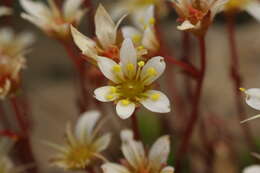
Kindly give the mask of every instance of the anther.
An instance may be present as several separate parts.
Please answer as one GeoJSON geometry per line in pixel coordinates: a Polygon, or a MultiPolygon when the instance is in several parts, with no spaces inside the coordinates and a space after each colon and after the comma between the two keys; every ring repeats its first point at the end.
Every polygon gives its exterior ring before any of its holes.
{"type": "Polygon", "coordinates": [[[144,61],[140,61],[139,63],[138,61],[138,66],[141,67],[142,67],[146,64],[145,63],[144,61]]]}

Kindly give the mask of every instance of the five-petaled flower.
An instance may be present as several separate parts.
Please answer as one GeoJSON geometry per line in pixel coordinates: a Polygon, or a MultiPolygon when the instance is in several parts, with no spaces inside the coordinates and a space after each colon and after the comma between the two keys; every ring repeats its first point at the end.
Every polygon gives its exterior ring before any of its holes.
{"type": "Polygon", "coordinates": [[[96,60],[97,56],[104,56],[108,57],[112,59],[118,59],[118,55],[119,51],[117,44],[117,34],[118,34],[117,30],[119,25],[124,17],[124,16],[115,24],[111,17],[110,16],[102,5],[99,5],[95,15],[95,27],[96,25],[95,31],[97,39],[98,40],[93,40],[87,37],[80,33],[77,29],[72,26],[71,31],[74,41],[83,54],[92,59],[96,60]]]}
{"type": "Polygon", "coordinates": [[[28,33],[22,33],[19,35],[15,35],[11,29],[7,28],[4,28],[0,30],[0,98],[4,99],[5,97],[13,94],[19,89],[20,83],[20,73],[22,69],[25,65],[25,60],[24,55],[26,52],[27,47],[32,43],[33,39],[32,35],[28,33]]]}
{"type": "Polygon", "coordinates": [[[158,139],[153,145],[147,154],[142,143],[133,139],[133,135],[132,131],[128,130],[123,130],[121,133],[122,142],[123,142],[121,149],[126,160],[122,161],[122,165],[114,163],[109,162],[102,165],[102,170],[103,168],[104,173],[133,173],[131,172],[140,173],[174,173],[174,168],[170,166],[167,166],[167,161],[170,150],[170,143],[169,136],[163,136],[158,139]]]}
{"type": "Polygon", "coordinates": [[[177,28],[180,30],[188,31],[192,32],[197,35],[204,35],[207,30],[216,14],[224,7],[225,3],[227,3],[227,0],[172,0],[173,7],[174,7],[179,16],[179,17],[178,21],[182,23],[177,28]]]}
{"type": "Polygon", "coordinates": [[[117,105],[116,104],[116,109],[117,113],[121,118],[125,119],[131,116],[134,112],[136,107],[141,104],[148,109],[154,112],[162,113],[166,113],[170,112],[170,104],[168,99],[166,95],[159,91],[153,89],[153,84],[155,80],[159,78],[164,71],[166,66],[165,62],[163,57],[158,56],[152,58],[146,62],[137,59],[137,52],[131,40],[132,39],[125,39],[120,50],[120,62],[118,63],[106,57],[98,57],[97,60],[98,66],[104,76],[110,80],[110,85],[101,87],[94,91],[96,99],[100,101],[105,102],[115,101],[117,105]]]}
{"type": "Polygon", "coordinates": [[[67,170],[77,170],[84,169],[91,165],[96,159],[104,159],[100,152],[104,151],[107,148],[110,142],[111,137],[110,132],[98,137],[98,128],[94,129],[96,124],[100,117],[100,112],[96,111],[97,110],[93,110],[84,113],[79,119],[76,125],[74,134],[68,125],[66,136],[66,144],[63,146],[55,144],[48,144],[60,152],[58,155],[51,159],[51,164],[67,170]]]}
{"type": "Polygon", "coordinates": [[[20,0],[20,2],[22,6],[27,13],[22,13],[21,16],[25,19],[31,22],[40,28],[48,34],[56,38],[62,39],[66,39],[70,35],[70,31],[69,27],[71,24],[76,25],[78,25],[81,19],[85,13],[86,11],[85,9],[81,9],[81,5],[83,2],[83,0],[66,0],[63,5],[62,9],[59,8],[54,0],[48,0],[48,3],[50,7],[47,7],[44,3],[40,2],[35,2],[31,0],[20,0]]]}

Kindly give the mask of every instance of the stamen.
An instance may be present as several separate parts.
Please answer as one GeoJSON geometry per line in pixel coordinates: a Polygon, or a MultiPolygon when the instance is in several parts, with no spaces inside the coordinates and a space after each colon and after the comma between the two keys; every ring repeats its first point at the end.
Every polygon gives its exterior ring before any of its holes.
{"type": "Polygon", "coordinates": [[[134,43],[140,43],[141,41],[141,35],[137,34],[136,34],[132,36],[132,39],[134,43]]]}
{"type": "Polygon", "coordinates": [[[121,71],[121,66],[120,65],[116,65],[113,67],[113,71],[117,73],[121,71]]]}
{"type": "Polygon", "coordinates": [[[143,47],[145,46],[140,46],[136,48],[138,49],[136,50],[140,51],[146,48],[143,47]]]}
{"type": "Polygon", "coordinates": [[[153,17],[149,19],[149,23],[150,25],[154,25],[155,23],[155,17],[154,19],[153,17]]]}
{"type": "Polygon", "coordinates": [[[154,93],[156,94],[152,94],[150,97],[153,101],[157,101],[160,97],[160,94],[158,93],[154,93]]]}
{"type": "Polygon", "coordinates": [[[138,66],[141,67],[143,67],[145,63],[144,61],[140,61],[139,63],[138,61],[138,66]]]}
{"type": "Polygon", "coordinates": [[[124,106],[128,106],[130,103],[130,101],[126,99],[122,100],[121,102],[124,106]]]}
{"type": "Polygon", "coordinates": [[[247,90],[244,88],[239,88],[240,91],[245,92],[247,90]]]}

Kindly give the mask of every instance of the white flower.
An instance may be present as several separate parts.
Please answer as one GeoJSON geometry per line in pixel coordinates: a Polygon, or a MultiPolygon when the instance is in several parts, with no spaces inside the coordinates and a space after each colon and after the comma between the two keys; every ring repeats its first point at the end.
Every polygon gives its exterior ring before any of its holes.
{"type": "Polygon", "coordinates": [[[25,19],[31,22],[49,34],[56,37],[61,38],[67,37],[70,32],[69,31],[69,27],[71,24],[78,25],[86,10],[80,8],[80,7],[83,2],[83,0],[66,0],[63,5],[62,9],[58,9],[60,8],[56,5],[54,0],[48,0],[49,7],[44,4],[44,3],[37,1],[37,2],[30,0],[20,0],[20,2],[22,6],[27,13],[22,13],[21,16],[25,19]]]}
{"type": "Polygon", "coordinates": [[[51,160],[53,165],[57,166],[64,169],[70,169],[74,170],[81,169],[85,169],[91,164],[98,158],[103,158],[100,153],[105,150],[108,146],[110,142],[111,138],[110,133],[106,133],[106,135],[98,136],[98,132],[95,128],[96,124],[100,117],[100,112],[93,110],[84,113],[79,119],[76,125],[74,133],[68,126],[66,137],[66,144],[63,146],[55,144],[49,144],[60,152],[58,155],[51,160]]]}
{"type": "Polygon", "coordinates": [[[174,168],[170,166],[165,166],[167,165],[167,161],[170,150],[170,143],[169,136],[165,136],[161,137],[154,143],[149,152],[149,153],[146,154],[144,147],[142,143],[133,139],[133,136],[132,131],[126,130],[125,130],[121,132],[121,136],[123,136],[122,141],[123,143],[121,149],[125,158],[127,162],[125,166],[114,163],[106,163],[102,165],[102,170],[103,168],[104,173],[133,173],[131,172],[140,173],[144,172],[147,173],[172,173],[174,172],[174,168]]]}
{"type": "Polygon", "coordinates": [[[168,99],[166,95],[159,91],[151,89],[154,87],[152,85],[155,80],[159,78],[164,71],[166,65],[163,57],[154,57],[149,60],[145,63],[144,61],[137,61],[137,53],[131,40],[129,39],[125,39],[120,50],[120,62],[118,63],[108,58],[104,57],[98,57],[97,61],[99,68],[106,78],[107,78],[111,81],[111,85],[105,86],[99,88],[94,91],[96,99],[103,102],[107,102],[114,101],[117,103],[116,108],[117,113],[121,118],[125,119],[131,116],[138,105],[141,104],[148,109],[154,112],[163,113],[170,112],[170,104],[168,99]]]}
{"type": "Polygon", "coordinates": [[[87,37],[80,33],[77,29],[72,26],[71,27],[71,31],[74,41],[83,54],[91,58],[96,59],[97,55],[106,56],[115,59],[118,57],[118,50],[116,40],[117,42],[117,31],[118,27],[122,20],[123,20],[124,16],[115,24],[111,17],[110,16],[102,5],[99,5],[95,15],[95,21],[96,31],[97,41],[95,41],[87,37]]]}
{"type": "Polygon", "coordinates": [[[260,165],[254,165],[250,166],[244,169],[243,172],[244,173],[259,173],[260,171],[260,165]]]}
{"type": "Polygon", "coordinates": [[[26,62],[24,56],[26,52],[28,47],[33,41],[33,36],[29,33],[22,33],[18,35],[15,35],[11,29],[7,28],[4,28],[0,30],[0,98],[4,98],[8,95],[12,94],[19,88],[20,78],[20,72],[24,67],[26,62]]]}
{"type": "Polygon", "coordinates": [[[179,17],[178,21],[182,23],[177,28],[180,30],[185,30],[190,31],[196,34],[201,35],[199,34],[204,34],[211,23],[216,14],[223,8],[225,3],[229,0],[195,0],[197,1],[191,0],[172,0],[173,7],[174,7],[179,16],[179,17]]]}
{"type": "Polygon", "coordinates": [[[260,21],[260,2],[257,0],[229,0],[229,1],[225,6],[225,10],[228,12],[235,12],[244,10],[247,11],[247,12],[258,20],[260,21]]]}
{"type": "Polygon", "coordinates": [[[11,15],[12,13],[12,9],[9,8],[4,6],[0,6],[0,18],[2,16],[11,15]]]}
{"type": "Polygon", "coordinates": [[[156,52],[159,48],[159,43],[156,37],[154,25],[155,23],[154,10],[154,6],[152,5],[153,6],[149,6],[137,16],[136,17],[136,22],[135,22],[138,28],[137,28],[130,26],[126,26],[122,28],[122,31],[124,38],[131,38],[137,48],[143,51],[145,53],[141,53],[143,54],[147,53],[146,50],[150,51],[151,52],[156,52]]]}

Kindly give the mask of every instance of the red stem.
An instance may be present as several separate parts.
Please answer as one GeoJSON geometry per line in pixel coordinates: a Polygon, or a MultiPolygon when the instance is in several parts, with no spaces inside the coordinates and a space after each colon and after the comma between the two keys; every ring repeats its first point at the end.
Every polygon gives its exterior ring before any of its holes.
{"type": "Polygon", "coordinates": [[[197,81],[197,84],[194,96],[193,97],[192,111],[191,114],[190,119],[185,130],[183,139],[182,139],[179,150],[177,152],[176,171],[176,173],[178,173],[180,170],[182,158],[184,157],[188,149],[189,145],[193,132],[195,126],[198,120],[199,116],[199,106],[201,98],[201,95],[203,84],[205,74],[206,66],[206,51],[205,40],[205,36],[201,36],[200,38],[199,36],[200,54],[200,75],[197,81]]]}
{"type": "Polygon", "coordinates": [[[93,5],[91,0],[85,0],[84,5],[85,3],[85,7],[89,10],[88,13],[88,19],[89,25],[88,23],[88,28],[90,35],[91,36],[93,37],[95,32],[94,17],[94,12],[93,5]]]}
{"type": "MultiPolygon", "coordinates": [[[[236,105],[237,113],[239,121],[241,121],[247,119],[246,112],[243,105],[241,101],[241,96],[242,98],[241,92],[239,89],[242,85],[242,80],[241,76],[239,72],[240,65],[239,64],[239,59],[236,42],[235,35],[235,14],[231,14],[226,16],[227,21],[227,25],[228,37],[231,54],[230,59],[231,57],[230,75],[232,79],[233,84],[233,88],[235,96],[236,105]]],[[[249,124],[244,124],[242,127],[243,132],[249,147],[251,151],[257,151],[252,134],[250,129],[249,124]]]]}
{"type": "Polygon", "coordinates": [[[139,129],[138,120],[136,113],[137,112],[135,109],[135,111],[131,117],[132,123],[132,129],[134,133],[134,139],[136,140],[140,140],[140,133],[139,129]]]}

